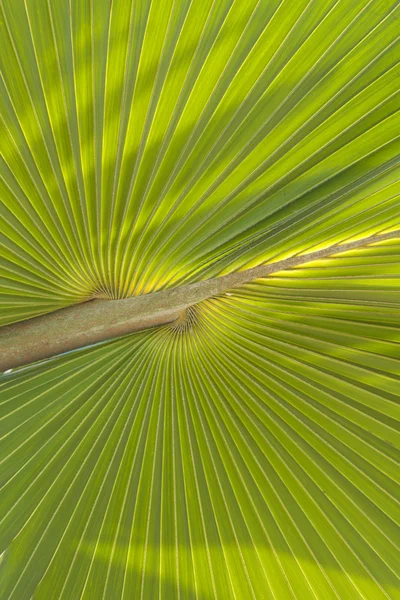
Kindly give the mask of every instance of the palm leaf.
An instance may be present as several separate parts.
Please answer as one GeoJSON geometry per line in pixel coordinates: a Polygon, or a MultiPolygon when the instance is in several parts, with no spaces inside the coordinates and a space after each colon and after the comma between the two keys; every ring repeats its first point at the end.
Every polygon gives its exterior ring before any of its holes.
{"type": "MultiPolygon", "coordinates": [[[[400,236],[283,271],[208,299],[187,310],[182,320],[17,369],[0,377],[1,406],[0,598],[172,599],[400,598],[399,506],[400,236]]],[[[397,0],[265,0],[244,2],[208,0],[79,0],[2,0],[1,7],[1,244],[0,325],[11,324],[94,298],[126,298],[196,282],[354,240],[400,229],[399,147],[400,9],[397,0]]]]}

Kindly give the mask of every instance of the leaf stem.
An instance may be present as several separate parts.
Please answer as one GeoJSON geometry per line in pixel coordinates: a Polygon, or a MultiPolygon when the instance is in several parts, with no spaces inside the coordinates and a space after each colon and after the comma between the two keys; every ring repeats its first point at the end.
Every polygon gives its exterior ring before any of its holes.
{"type": "Polygon", "coordinates": [[[206,299],[222,294],[231,289],[269,275],[337,254],[379,242],[400,237],[400,229],[386,233],[371,236],[342,244],[336,244],[320,250],[291,257],[283,260],[195,283],[146,295],[119,300],[93,300],[75,305],[24,321],[5,326],[0,328],[0,371],[4,371],[79,348],[148,328],[168,324],[176,321],[184,310],[206,299]]]}

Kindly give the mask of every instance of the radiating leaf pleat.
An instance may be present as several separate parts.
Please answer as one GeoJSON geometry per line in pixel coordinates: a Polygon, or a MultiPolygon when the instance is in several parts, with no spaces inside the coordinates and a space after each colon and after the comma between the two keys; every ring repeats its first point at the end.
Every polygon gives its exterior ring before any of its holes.
{"type": "MultiPolygon", "coordinates": [[[[3,373],[0,378],[0,599],[139,600],[348,599],[372,600],[400,598],[400,435],[400,240],[394,239],[308,263],[248,284],[190,308],[178,322],[3,373]]],[[[400,228],[399,146],[400,104],[400,7],[397,0],[2,0],[0,7],[0,326],[16,322],[97,297],[116,299],[195,282],[400,228]]]]}
{"type": "Polygon", "coordinates": [[[1,597],[10,598],[194,598],[398,598],[400,562],[399,462],[400,458],[399,416],[400,339],[398,282],[400,247],[395,240],[315,262],[247,285],[195,307],[188,322],[139,333],[4,374],[1,381],[1,522],[2,580],[1,597]],[[370,267],[389,257],[382,272],[370,267]]]}
{"type": "Polygon", "coordinates": [[[3,0],[1,7],[1,156],[2,246],[6,260],[1,262],[1,324],[9,323],[93,297],[125,297],[206,278],[400,225],[398,170],[399,142],[399,6],[397,0],[261,1],[214,0],[154,1],[34,0],[3,0]]]}

